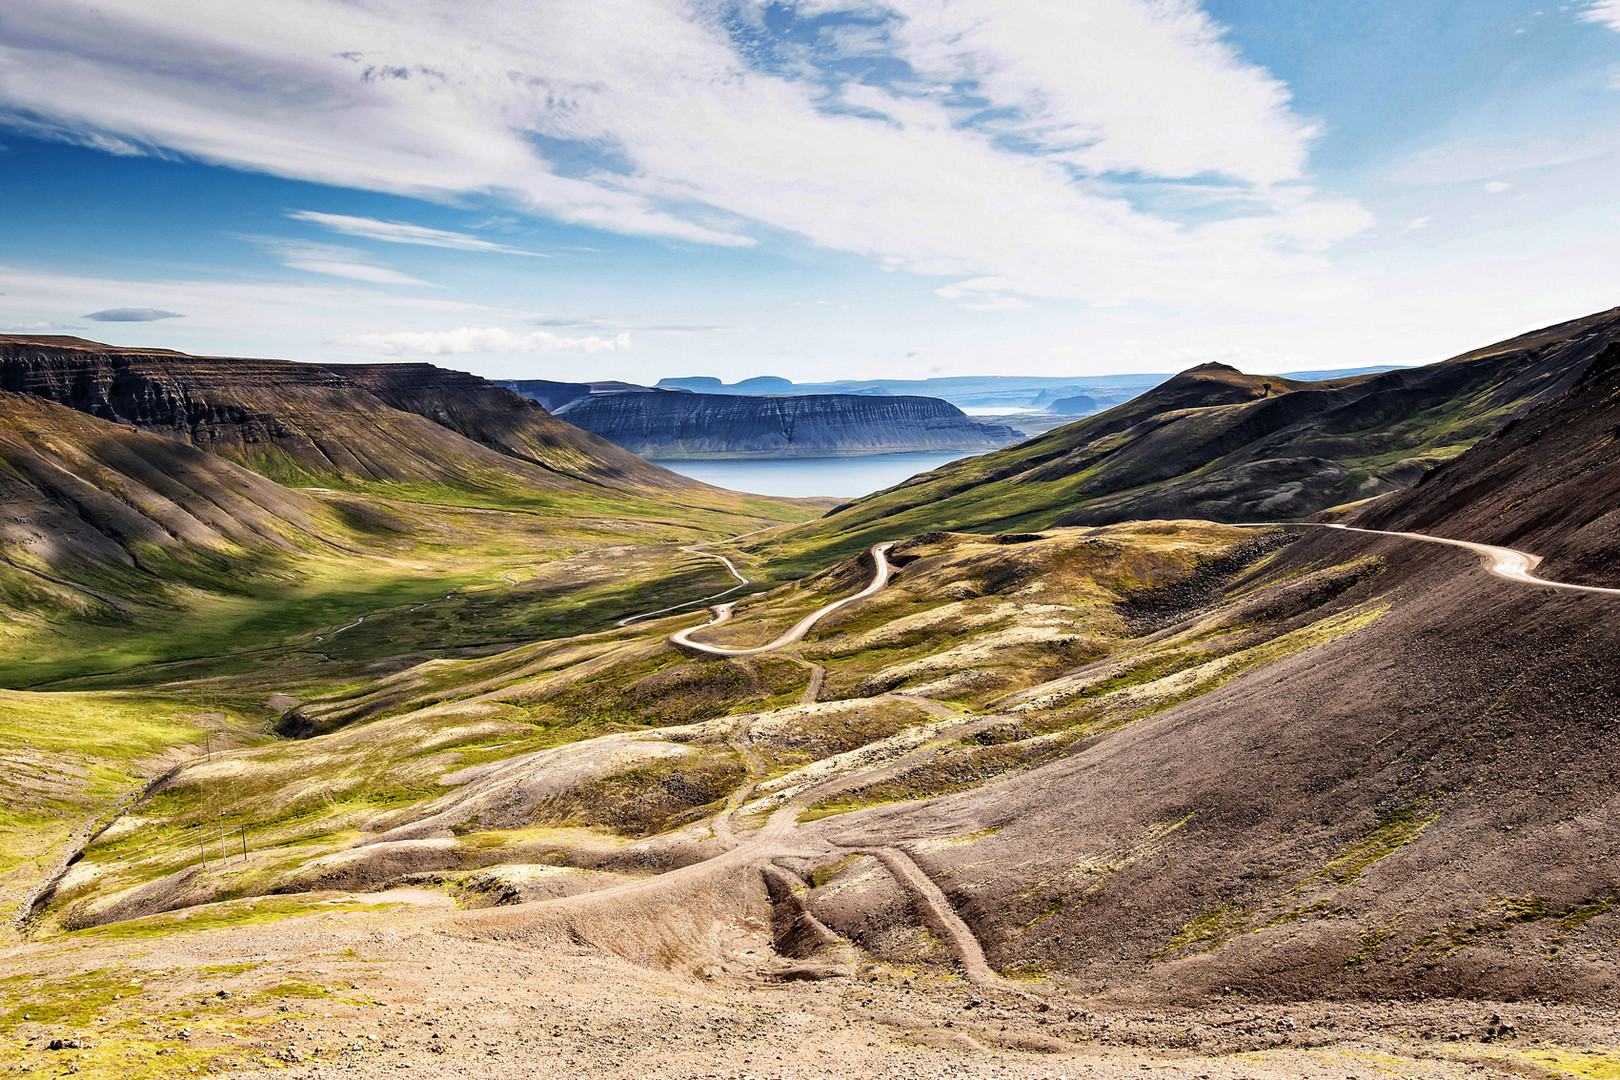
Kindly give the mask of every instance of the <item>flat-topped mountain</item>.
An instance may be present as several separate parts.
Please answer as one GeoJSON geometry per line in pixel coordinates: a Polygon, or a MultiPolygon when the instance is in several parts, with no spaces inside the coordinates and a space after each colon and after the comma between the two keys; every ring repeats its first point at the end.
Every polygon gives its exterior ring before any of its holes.
{"type": "Polygon", "coordinates": [[[1223,364],[1206,364],[1183,372],[1130,402],[1018,446],[950,465],[849,505],[795,534],[819,551],[850,553],[880,539],[939,528],[998,531],[1152,518],[1199,518],[1233,522],[1293,518],[1404,488],[1512,419],[1567,391],[1608,343],[1620,339],[1620,308],[1534,332],[1427,366],[1314,382],[1245,374],[1223,364]]]}
{"type": "Polygon", "coordinates": [[[509,384],[556,402],[556,415],[639,455],[656,459],[813,457],[938,450],[984,451],[1021,441],[1021,433],[1006,425],[977,422],[949,402],[927,397],[835,394],[754,396],[717,394],[608,384],[524,383],[509,384]]]}

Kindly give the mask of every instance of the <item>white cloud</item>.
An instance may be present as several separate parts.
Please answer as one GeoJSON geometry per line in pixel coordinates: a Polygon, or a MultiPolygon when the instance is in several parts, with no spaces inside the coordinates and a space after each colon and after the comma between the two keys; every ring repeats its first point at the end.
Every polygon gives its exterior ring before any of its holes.
{"type": "Polygon", "coordinates": [[[1416,153],[1393,167],[1389,177],[1397,182],[1424,185],[1493,181],[1501,176],[1592,165],[1620,160],[1620,128],[1606,127],[1584,133],[1550,134],[1543,123],[1531,132],[1499,132],[1486,136],[1454,139],[1416,153]]]}
{"type": "Polygon", "coordinates": [[[1620,0],[1596,0],[1582,15],[1583,20],[1606,25],[1613,30],[1620,31],[1620,0]]]}
{"type": "Polygon", "coordinates": [[[387,222],[369,218],[330,214],[313,211],[294,211],[287,214],[290,219],[310,223],[342,234],[386,242],[457,250],[525,255],[539,257],[549,257],[540,253],[521,250],[463,233],[436,229],[399,222],[387,222]]]}
{"type": "Polygon", "coordinates": [[[1488,193],[1493,194],[1499,194],[1508,190],[1513,186],[1509,183],[1504,181],[1491,181],[1483,184],[1483,190],[1488,193]]]}
{"type": "Polygon", "coordinates": [[[53,331],[70,329],[70,327],[50,321],[37,321],[33,322],[13,323],[0,323],[0,332],[7,333],[21,333],[53,331]]]}
{"type": "Polygon", "coordinates": [[[342,335],[333,339],[333,344],[393,356],[409,354],[442,355],[485,353],[542,353],[567,350],[594,353],[631,348],[628,333],[609,338],[595,336],[570,338],[543,331],[534,331],[521,334],[499,328],[478,328],[462,327],[452,331],[407,331],[342,335]]]}
{"type": "Polygon", "coordinates": [[[139,280],[60,274],[41,268],[0,264],[0,294],[5,295],[6,314],[20,323],[49,323],[53,329],[69,329],[87,309],[126,307],[185,312],[186,318],[147,322],[100,322],[91,331],[83,321],[76,324],[85,335],[125,343],[138,343],[230,355],[280,355],[295,359],[323,359],[322,340],[385,320],[396,326],[419,325],[418,320],[452,321],[497,320],[518,317],[510,310],[416,293],[399,295],[335,281],[269,284],[210,280],[139,280]]]}
{"type": "Polygon", "coordinates": [[[1015,285],[1006,278],[993,276],[969,280],[938,288],[933,291],[943,298],[959,301],[963,307],[972,310],[1002,310],[1030,307],[1028,302],[1008,293],[1015,285]]]}
{"type": "Polygon", "coordinates": [[[1242,61],[1221,37],[1221,31],[1193,0],[1090,0],[1084,4],[1066,0],[893,0],[891,7],[905,17],[900,32],[906,60],[941,83],[976,78],[995,106],[1018,110],[1011,128],[1052,148],[1072,147],[1066,157],[1088,170],[1138,172],[1163,177],[1189,177],[1210,172],[1261,184],[1299,178],[1315,128],[1289,111],[1289,91],[1266,71],[1242,61]]]}
{"type": "Polygon", "coordinates": [[[340,246],[313,244],[277,237],[245,236],[241,237],[268,250],[287,268],[381,285],[431,286],[431,283],[388,268],[366,262],[363,253],[340,246]]]}
{"type": "Polygon", "coordinates": [[[324,260],[317,258],[292,258],[283,263],[289,268],[375,284],[390,285],[423,286],[431,283],[386,268],[360,263],[324,260]]]}
{"type": "MultiPolygon", "coordinates": [[[[826,111],[819,82],[758,70],[730,41],[715,4],[680,0],[565,0],[540,6],[518,0],[279,0],[274,6],[183,0],[7,0],[8,45],[0,47],[0,107],[28,113],[74,139],[108,138],[310,181],[450,201],[475,194],[575,225],[708,244],[750,246],[749,221],[920,274],[1006,278],[1010,292],[1119,304],[1143,298],[1287,305],[1290,289],[1323,269],[1320,251],[1372,223],[1358,204],[1311,188],[1303,171],[1314,127],[1292,111],[1286,89],[1265,71],[1242,61],[1194,0],[856,0],[800,6],[882,13],[893,34],[845,33],[843,47],[863,55],[891,47],[920,74],[920,86],[866,87],[854,96],[876,116],[826,111]],[[1202,184],[1238,209],[1191,225],[1131,205],[1119,180],[1134,174],[1202,184]],[[981,109],[932,91],[958,78],[972,78],[1000,121],[968,122],[981,109]]],[[[448,246],[457,234],[348,218],[351,236],[448,246]]],[[[302,259],[298,268],[392,285],[407,283],[361,261],[302,259]]]]}

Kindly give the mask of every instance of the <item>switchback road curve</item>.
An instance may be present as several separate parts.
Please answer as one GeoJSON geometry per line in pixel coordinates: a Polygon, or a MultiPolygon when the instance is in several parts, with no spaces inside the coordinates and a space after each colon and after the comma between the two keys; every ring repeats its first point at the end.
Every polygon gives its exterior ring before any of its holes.
{"type": "Polygon", "coordinates": [[[894,542],[876,544],[870,551],[875,567],[872,582],[859,593],[824,606],[806,616],[783,634],[768,644],[751,648],[735,649],[712,645],[692,640],[690,635],[697,631],[722,624],[730,620],[735,603],[725,603],[714,608],[715,617],[708,623],[671,634],[669,639],[673,644],[710,655],[724,657],[738,657],[756,655],[777,650],[798,642],[820,621],[844,607],[875,594],[886,587],[893,569],[886,556],[894,542]]]}

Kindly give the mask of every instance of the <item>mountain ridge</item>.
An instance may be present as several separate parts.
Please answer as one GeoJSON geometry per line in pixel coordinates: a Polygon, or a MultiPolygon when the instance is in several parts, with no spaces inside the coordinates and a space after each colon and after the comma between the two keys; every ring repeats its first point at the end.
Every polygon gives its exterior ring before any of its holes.
{"type": "Polygon", "coordinates": [[[1509,421],[1566,392],[1609,341],[1620,340],[1619,308],[1540,329],[1427,366],[1314,382],[1244,374],[1225,364],[1205,364],[1179,374],[1128,403],[1004,450],[948,465],[843,506],[772,544],[799,547],[802,558],[852,553],[876,541],[932,529],[1008,531],[1153,518],[1202,518],[1226,522],[1301,518],[1330,507],[1400,490],[1509,421]]]}

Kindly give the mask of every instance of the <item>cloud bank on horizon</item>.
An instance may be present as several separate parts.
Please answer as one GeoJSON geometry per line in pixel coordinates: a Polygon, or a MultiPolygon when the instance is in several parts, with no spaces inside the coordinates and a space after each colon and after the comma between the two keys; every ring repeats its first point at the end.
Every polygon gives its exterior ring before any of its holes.
{"type": "MultiPolygon", "coordinates": [[[[510,222],[554,223],[605,247],[574,244],[573,260],[611,261],[626,239],[657,245],[696,282],[800,250],[835,253],[917,284],[906,317],[944,301],[966,318],[1026,319],[1029,336],[1057,335],[1054,312],[1127,343],[1150,315],[1224,334],[1261,318],[1340,311],[1369,296],[1351,261],[1384,233],[1387,193],[1348,167],[1325,179],[1312,158],[1336,127],[1331,94],[1305,105],[1279,73],[1245,54],[1236,31],[1213,12],[1243,13],[1237,0],[570,0],[536,6],[519,0],[283,0],[259,6],[196,0],[11,0],[0,19],[0,125],[28,139],[90,148],[110,163],[155,157],[253,174],[418,203],[435,224],[307,204],[266,207],[252,226],[229,230],[286,270],[397,290],[449,289],[465,320],[424,303],[416,325],[360,328],[361,312],[309,329],[329,345],[393,355],[623,351],[628,338],[558,338],[470,324],[526,321],[523,288],[471,289],[452,264],[401,263],[409,249],[455,258],[516,256],[531,267],[503,273],[551,283],[552,243],[508,239],[510,222]],[[459,209],[461,227],[439,227],[459,209]]],[[[614,305],[654,289],[631,258],[616,291],[609,266],[582,321],[668,322],[614,305]]],[[[1480,151],[1480,134],[1455,121],[1431,146],[1397,164],[1410,177],[1480,151]]],[[[1600,0],[1564,22],[1620,28],[1620,0],[1600,0]]],[[[1601,122],[1573,152],[1582,161],[1612,153],[1601,122]]],[[[1479,190],[1509,200],[1510,183],[1490,174],[1479,190]]],[[[1289,348],[1259,345],[1283,363],[1289,348]]]]}
{"type": "Polygon", "coordinates": [[[387,355],[421,354],[426,355],[461,355],[492,352],[517,353],[541,353],[559,351],[603,352],[629,348],[630,342],[628,333],[609,338],[597,336],[565,337],[545,331],[536,331],[520,334],[500,328],[461,328],[443,332],[417,332],[409,331],[340,336],[336,342],[387,355]]]}

